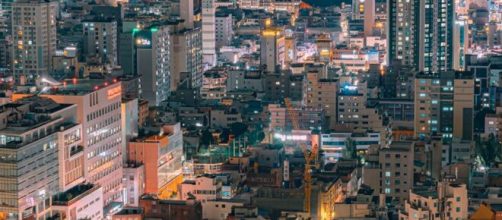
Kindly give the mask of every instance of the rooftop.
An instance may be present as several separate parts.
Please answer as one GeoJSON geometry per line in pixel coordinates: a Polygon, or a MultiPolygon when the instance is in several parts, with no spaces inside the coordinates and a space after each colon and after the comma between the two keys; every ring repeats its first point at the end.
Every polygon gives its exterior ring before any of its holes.
{"type": "Polygon", "coordinates": [[[92,184],[80,184],[64,192],[59,193],[54,196],[53,197],[53,204],[56,205],[67,205],[71,203],[71,202],[80,198],[88,194],[97,189],[99,188],[92,184]]]}

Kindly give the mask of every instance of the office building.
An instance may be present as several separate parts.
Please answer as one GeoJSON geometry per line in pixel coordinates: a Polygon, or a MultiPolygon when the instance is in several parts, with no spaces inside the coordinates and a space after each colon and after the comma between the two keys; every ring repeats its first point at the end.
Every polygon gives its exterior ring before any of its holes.
{"type": "Polygon", "coordinates": [[[134,34],[137,30],[138,22],[130,21],[123,21],[122,24],[122,28],[119,32],[118,37],[118,44],[117,53],[118,57],[117,60],[125,75],[140,75],[136,71],[136,51],[134,38],[134,34]]]}
{"type": "Polygon", "coordinates": [[[183,142],[180,124],[166,126],[162,131],[160,135],[153,135],[141,136],[129,142],[128,149],[128,163],[139,163],[144,164],[144,174],[145,186],[144,193],[158,195],[164,198],[169,198],[171,194],[177,191],[176,186],[182,177],[181,173],[183,149],[183,142]]]}
{"type": "Polygon", "coordinates": [[[49,73],[48,72],[51,67],[51,60],[56,50],[56,19],[58,7],[58,3],[54,1],[39,1],[23,0],[12,3],[12,38],[14,42],[12,46],[13,72],[17,82],[23,83],[30,82],[35,82],[38,76],[49,73]]]}
{"type": "Polygon", "coordinates": [[[102,64],[108,64],[113,67],[118,64],[117,57],[117,35],[117,23],[115,20],[108,18],[101,18],[97,17],[97,18],[82,20],[83,30],[83,53],[85,57],[91,58],[91,57],[101,61],[102,64]]]}
{"type": "Polygon", "coordinates": [[[334,79],[323,79],[319,72],[308,72],[306,75],[306,79],[304,82],[304,89],[305,93],[303,99],[303,105],[307,107],[314,108],[319,108],[324,110],[327,121],[331,127],[335,125],[337,117],[336,115],[337,111],[337,99],[336,92],[338,89],[338,81],[334,79]]]}
{"type": "Polygon", "coordinates": [[[202,48],[202,33],[200,28],[193,29],[185,29],[171,33],[171,49],[172,47],[171,57],[172,61],[170,65],[171,71],[171,91],[176,91],[179,86],[187,86],[191,88],[199,88],[202,84],[203,63],[202,48]]]}
{"type": "Polygon", "coordinates": [[[12,4],[13,0],[5,0],[0,2],[0,32],[3,33],[1,37],[4,37],[10,33],[11,29],[11,16],[12,4]]]}
{"type": "Polygon", "coordinates": [[[453,42],[455,18],[454,9],[454,0],[429,0],[425,1],[417,0],[413,0],[413,13],[415,19],[413,31],[415,35],[414,40],[415,44],[414,52],[415,64],[418,70],[428,73],[439,73],[453,69],[453,54],[454,46],[453,42]]]}
{"type": "MultiPolygon", "coordinates": [[[[100,185],[103,189],[103,199],[105,207],[110,207],[119,204],[122,200],[122,184],[123,170],[122,154],[121,101],[121,83],[116,81],[109,81],[98,79],[74,79],[64,81],[63,84],[41,92],[40,96],[49,98],[60,104],[74,104],[77,106],[76,115],[76,121],[82,125],[82,140],[84,151],[84,162],[85,168],[84,173],[86,182],[100,185]]],[[[29,96],[32,94],[13,94],[13,100],[17,100],[23,97],[29,96]]]]}
{"type": "Polygon", "coordinates": [[[141,75],[140,94],[141,98],[147,100],[150,106],[158,106],[163,101],[167,99],[169,94],[170,89],[171,73],[170,69],[171,61],[170,27],[166,25],[154,25],[134,32],[134,40],[136,48],[136,63],[137,73],[141,75]]]}
{"type": "Polygon", "coordinates": [[[262,67],[267,71],[272,73],[276,71],[278,67],[283,69],[285,62],[285,38],[282,30],[274,28],[267,28],[261,32],[260,53],[260,63],[262,67]]]}
{"type": "Polygon", "coordinates": [[[216,11],[215,0],[202,0],[202,47],[203,59],[204,63],[207,67],[211,67],[215,66],[217,61],[216,48],[216,24],[215,26],[216,21],[215,17],[216,11]]]}
{"type": "Polygon", "coordinates": [[[425,138],[438,135],[442,135],[445,138],[458,138],[471,141],[474,127],[474,80],[471,72],[457,72],[449,71],[436,75],[420,74],[416,75],[415,84],[415,101],[414,112],[415,118],[414,123],[415,133],[415,137],[421,138],[425,138]]]}
{"type": "MultiPolygon", "coordinates": [[[[1,110],[0,115],[1,120],[0,131],[0,215],[13,219],[44,219],[50,216],[50,204],[44,202],[74,181],[78,181],[83,174],[82,161],[75,162],[75,170],[66,169],[61,171],[60,163],[68,162],[59,156],[58,143],[63,142],[68,143],[74,141],[78,142],[78,137],[67,136],[64,141],[57,139],[62,136],[59,132],[63,133],[77,125],[75,121],[76,105],[68,104],[58,104],[47,98],[34,97],[19,100],[0,106],[1,110]]],[[[81,149],[75,145],[70,149],[63,149],[69,156],[79,157],[81,149]]]]}
{"type": "Polygon", "coordinates": [[[387,40],[387,63],[391,64],[395,60],[399,60],[402,64],[409,65],[414,65],[414,56],[413,52],[414,46],[413,18],[414,9],[413,9],[411,1],[390,0],[388,3],[388,10],[387,23],[388,27],[387,40]]]}
{"type": "Polygon", "coordinates": [[[454,46],[454,0],[449,0],[443,1],[435,0],[419,1],[421,0],[407,1],[390,0],[388,7],[388,58],[387,62],[391,63],[397,60],[403,64],[415,66],[417,70],[432,73],[444,72],[453,68],[454,46]]]}

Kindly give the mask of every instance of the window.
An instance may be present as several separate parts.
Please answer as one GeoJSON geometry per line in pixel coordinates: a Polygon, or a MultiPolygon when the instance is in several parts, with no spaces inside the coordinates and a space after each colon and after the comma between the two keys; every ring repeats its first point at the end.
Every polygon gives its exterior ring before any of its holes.
{"type": "Polygon", "coordinates": [[[391,193],[391,189],[389,188],[385,188],[385,192],[384,190],[385,194],[390,194],[391,193]]]}
{"type": "Polygon", "coordinates": [[[391,172],[390,171],[386,171],[385,174],[386,177],[390,177],[391,176],[391,172]]]}

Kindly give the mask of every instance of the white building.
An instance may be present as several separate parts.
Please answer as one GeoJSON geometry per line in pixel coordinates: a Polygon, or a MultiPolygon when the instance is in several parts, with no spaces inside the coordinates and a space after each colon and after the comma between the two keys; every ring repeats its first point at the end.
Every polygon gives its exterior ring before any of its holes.
{"type": "Polygon", "coordinates": [[[231,14],[223,12],[224,11],[219,11],[216,15],[215,22],[216,20],[216,48],[220,48],[224,46],[229,46],[232,40],[234,34],[233,27],[233,17],[231,14]]]}
{"type": "Polygon", "coordinates": [[[404,211],[399,211],[399,219],[416,219],[423,220],[428,219],[437,220],[446,218],[449,219],[468,219],[468,206],[469,202],[467,194],[467,189],[465,185],[440,182],[436,188],[432,187],[416,188],[410,191],[409,199],[405,204],[404,211]]]}
{"type": "MultiPolygon", "coordinates": [[[[122,154],[121,97],[121,83],[114,81],[83,79],[67,80],[60,86],[55,89],[48,90],[41,93],[40,96],[49,98],[60,104],[77,104],[76,121],[82,125],[82,141],[84,149],[84,174],[87,182],[100,185],[103,189],[103,198],[105,206],[122,201],[122,185],[123,169],[122,154]]],[[[15,94],[12,99],[15,100],[27,96],[31,94],[15,94]]]]}
{"type": "Polygon", "coordinates": [[[215,17],[216,11],[215,0],[202,0],[202,50],[204,63],[209,67],[212,67],[216,65],[217,56],[216,53],[216,27],[215,25],[216,21],[215,17]]]}
{"type": "Polygon", "coordinates": [[[125,196],[126,202],[125,200],[125,205],[133,207],[139,207],[139,198],[144,194],[145,186],[145,180],[144,165],[136,163],[128,163],[123,167],[124,176],[125,196]]]}
{"type": "Polygon", "coordinates": [[[170,66],[171,65],[170,50],[171,45],[170,40],[170,28],[165,25],[160,26],[154,26],[146,28],[135,33],[135,40],[137,60],[137,73],[141,74],[140,95],[143,98],[147,100],[150,106],[158,106],[163,101],[167,99],[169,94],[171,77],[170,66]]]}
{"type": "Polygon", "coordinates": [[[321,134],[321,142],[320,149],[324,151],[323,159],[324,163],[336,163],[339,159],[343,157],[344,150],[346,150],[348,144],[353,144],[356,150],[367,151],[370,145],[381,145],[381,135],[377,131],[372,133],[337,133],[321,134]]]}
{"type": "MultiPolygon", "coordinates": [[[[63,136],[59,132],[66,132],[69,127],[70,131],[75,124],[76,105],[70,105],[58,104],[51,100],[35,97],[20,100],[1,106],[0,119],[0,213],[10,220],[32,219],[44,219],[49,216],[50,207],[44,201],[57,193],[65,186],[81,178],[83,174],[81,164],[75,164],[75,172],[67,169],[63,171],[58,169],[62,168],[57,164],[64,163],[64,158],[59,158],[58,151],[64,148],[58,149],[59,137],[63,136]],[[74,178],[62,175],[64,171],[71,173],[74,178]],[[60,182],[60,177],[65,179],[60,182]]],[[[69,155],[76,152],[69,152],[70,148],[65,150],[69,155]]],[[[68,138],[67,143],[77,139],[68,138]]]]}
{"type": "Polygon", "coordinates": [[[202,206],[203,214],[203,219],[212,220],[228,219],[226,217],[232,213],[232,208],[235,207],[241,207],[245,205],[243,201],[231,200],[209,200],[201,204],[203,205],[202,206]]]}
{"type": "Polygon", "coordinates": [[[103,191],[101,187],[97,185],[89,184],[82,184],[74,187],[62,193],[57,194],[52,201],[52,207],[53,215],[58,214],[63,219],[79,219],[102,220],[104,215],[103,212],[103,191]]]}
{"type": "Polygon", "coordinates": [[[223,187],[229,185],[229,176],[225,175],[206,175],[202,176],[198,176],[193,180],[185,180],[180,186],[179,195],[181,200],[186,200],[190,198],[196,198],[194,199],[204,202],[202,203],[212,200],[218,200],[224,197],[231,197],[236,193],[233,192],[231,187],[223,187]],[[222,190],[225,188],[227,190],[222,190]]]}

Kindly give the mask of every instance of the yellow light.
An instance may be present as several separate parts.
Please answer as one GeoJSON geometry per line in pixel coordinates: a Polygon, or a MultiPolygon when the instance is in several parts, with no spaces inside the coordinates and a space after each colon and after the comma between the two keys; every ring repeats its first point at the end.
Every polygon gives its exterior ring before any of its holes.
{"type": "Polygon", "coordinates": [[[277,36],[279,33],[279,31],[266,30],[262,32],[262,35],[265,36],[277,36]]]}
{"type": "Polygon", "coordinates": [[[271,25],[271,19],[269,18],[268,17],[265,21],[265,26],[268,27],[271,25]]]}

